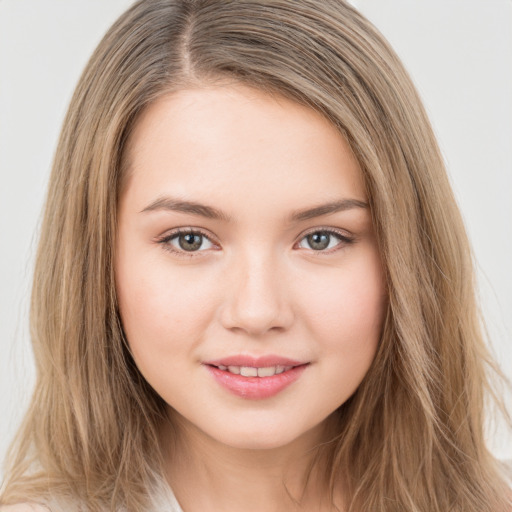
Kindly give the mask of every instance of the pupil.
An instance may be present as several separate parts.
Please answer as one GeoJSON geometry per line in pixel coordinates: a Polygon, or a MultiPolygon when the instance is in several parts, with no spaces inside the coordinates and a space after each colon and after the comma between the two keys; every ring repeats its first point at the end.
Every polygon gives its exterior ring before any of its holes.
{"type": "Polygon", "coordinates": [[[188,234],[184,234],[179,237],[179,242],[180,248],[186,251],[194,251],[200,248],[202,244],[202,235],[199,235],[190,233],[188,234]]]}
{"type": "Polygon", "coordinates": [[[314,233],[307,236],[308,242],[311,248],[315,250],[323,250],[329,246],[330,239],[330,235],[327,233],[314,233]]]}

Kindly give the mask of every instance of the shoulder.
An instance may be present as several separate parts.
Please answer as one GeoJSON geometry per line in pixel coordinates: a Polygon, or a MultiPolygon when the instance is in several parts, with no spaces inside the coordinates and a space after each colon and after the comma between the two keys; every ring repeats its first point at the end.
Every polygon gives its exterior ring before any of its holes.
{"type": "Polygon", "coordinates": [[[0,512],[49,512],[49,509],[43,506],[37,504],[31,503],[23,503],[21,504],[0,506],[0,512]]]}

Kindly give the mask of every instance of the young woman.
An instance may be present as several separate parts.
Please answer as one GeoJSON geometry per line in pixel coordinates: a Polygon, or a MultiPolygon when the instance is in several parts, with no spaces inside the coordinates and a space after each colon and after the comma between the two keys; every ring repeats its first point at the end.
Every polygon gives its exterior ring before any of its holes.
{"type": "Polygon", "coordinates": [[[512,504],[503,469],[486,449],[483,433],[483,405],[489,391],[488,368],[493,368],[482,341],[474,295],[471,253],[431,128],[411,81],[392,50],[369,22],[341,0],[181,0],[141,0],[119,19],[98,47],[80,81],[66,118],[52,173],[35,273],[31,317],[38,379],[32,403],[12,450],[1,499],[5,511],[46,510],[284,511],[508,511],[512,504]]]}

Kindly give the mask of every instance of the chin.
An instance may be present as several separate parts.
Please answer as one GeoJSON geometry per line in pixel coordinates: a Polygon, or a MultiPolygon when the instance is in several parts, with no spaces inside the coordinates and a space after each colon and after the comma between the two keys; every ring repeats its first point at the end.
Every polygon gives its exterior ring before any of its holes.
{"type": "Polygon", "coordinates": [[[297,423],[290,425],[276,424],[272,425],[264,424],[247,426],[241,425],[236,428],[225,429],[225,426],[215,431],[205,432],[218,442],[235,449],[246,450],[276,450],[304,442],[304,440],[309,447],[311,443],[306,441],[317,437],[320,443],[320,433],[321,425],[317,425],[312,428],[297,429],[297,423]]]}
{"type": "Polygon", "coordinates": [[[219,439],[219,441],[233,448],[241,450],[273,450],[281,448],[293,442],[294,439],[283,439],[267,436],[241,435],[236,438],[234,436],[226,439],[225,440],[219,439]]]}

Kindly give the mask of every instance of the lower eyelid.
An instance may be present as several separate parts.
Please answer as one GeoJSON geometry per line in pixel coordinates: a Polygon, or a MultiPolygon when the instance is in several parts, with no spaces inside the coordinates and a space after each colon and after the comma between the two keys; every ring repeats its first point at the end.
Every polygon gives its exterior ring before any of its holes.
{"type": "MultiPolygon", "coordinates": [[[[198,229],[192,229],[184,228],[169,233],[163,236],[156,238],[155,242],[164,246],[165,249],[176,254],[190,257],[201,253],[213,248],[218,249],[219,245],[213,238],[212,236],[198,229]],[[174,239],[185,234],[195,234],[200,235],[209,241],[210,246],[206,249],[194,251],[188,251],[174,247],[170,242],[174,239]]],[[[351,244],[355,241],[353,237],[347,235],[331,229],[316,229],[303,235],[294,246],[297,246],[309,236],[316,233],[325,233],[338,239],[339,241],[336,246],[329,249],[315,250],[311,248],[305,248],[320,254],[321,253],[326,253],[335,252],[339,246],[345,246],[351,244]]]]}
{"type": "Polygon", "coordinates": [[[165,249],[171,252],[178,254],[182,254],[190,256],[196,254],[202,253],[209,249],[218,247],[218,243],[214,240],[212,236],[198,229],[192,229],[185,228],[176,230],[159,237],[155,239],[155,242],[164,246],[165,249]],[[175,239],[181,235],[185,235],[190,234],[199,235],[208,241],[212,246],[206,249],[195,251],[187,251],[174,247],[170,242],[175,239]]]}
{"type": "Polygon", "coordinates": [[[172,245],[179,251],[183,250],[186,252],[194,253],[195,252],[201,252],[210,248],[214,245],[213,244],[208,237],[207,237],[203,235],[199,235],[202,237],[201,241],[201,245],[203,245],[205,241],[209,244],[209,247],[204,248],[202,249],[198,249],[195,251],[187,251],[183,249],[173,245],[172,242],[176,241],[179,246],[179,238],[181,235],[180,233],[179,235],[175,235],[171,237],[168,243],[172,245]]]}
{"type": "MultiPolygon", "coordinates": [[[[332,229],[316,229],[306,233],[298,240],[297,245],[304,241],[307,237],[316,233],[325,233],[338,239],[339,243],[335,246],[342,245],[346,245],[350,244],[354,242],[354,238],[345,234],[344,234],[332,229]]],[[[330,249],[320,250],[314,251],[319,253],[324,252],[329,252],[336,247],[330,249]]]]}

